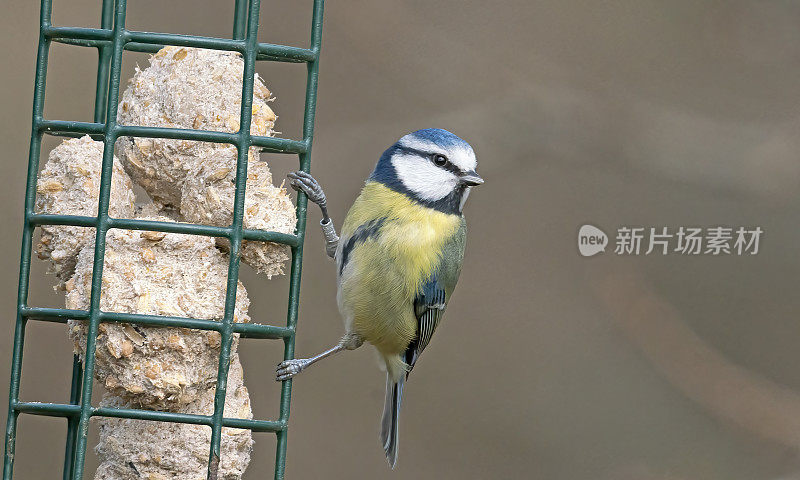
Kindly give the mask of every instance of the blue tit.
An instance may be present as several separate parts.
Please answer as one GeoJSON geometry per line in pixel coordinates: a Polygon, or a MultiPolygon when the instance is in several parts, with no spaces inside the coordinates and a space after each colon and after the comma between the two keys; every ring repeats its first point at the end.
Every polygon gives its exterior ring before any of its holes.
{"type": "Polygon", "coordinates": [[[383,153],[347,215],[339,239],[328,214],[325,194],[317,182],[306,172],[289,173],[292,187],[303,192],[322,209],[322,222],[327,254],[336,260],[338,277],[338,306],[345,323],[345,334],[336,346],[312,358],[287,360],[278,365],[277,380],[287,380],[312,364],[339,351],[356,349],[366,341],[376,348],[387,372],[385,401],[380,435],[388,462],[393,468],[397,461],[398,443],[398,415],[402,399],[404,382],[427,346],[441,320],[460,273],[465,247],[466,223],[462,212],[471,188],[484,182],[476,172],[477,161],[472,146],[457,136],[443,129],[423,129],[404,136],[383,153]]]}

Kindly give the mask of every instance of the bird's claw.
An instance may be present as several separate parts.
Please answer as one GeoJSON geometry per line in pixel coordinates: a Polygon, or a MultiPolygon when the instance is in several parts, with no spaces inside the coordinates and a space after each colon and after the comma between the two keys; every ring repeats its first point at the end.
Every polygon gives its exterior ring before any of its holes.
{"type": "Polygon", "coordinates": [[[291,360],[285,360],[279,364],[276,370],[276,381],[282,381],[287,380],[298,374],[311,363],[306,359],[293,359],[291,360]]]}
{"type": "Polygon", "coordinates": [[[320,206],[325,206],[326,202],[326,197],[323,190],[317,181],[308,173],[301,171],[296,171],[288,174],[287,177],[291,179],[290,185],[294,190],[303,192],[307,195],[309,200],[320,206]]]}

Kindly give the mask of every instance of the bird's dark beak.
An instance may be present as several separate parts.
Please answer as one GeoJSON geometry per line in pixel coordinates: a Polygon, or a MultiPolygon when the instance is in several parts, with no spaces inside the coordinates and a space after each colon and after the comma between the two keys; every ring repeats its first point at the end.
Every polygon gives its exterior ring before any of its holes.
{"type": "Polygon", "coordinates": [[[468,186],[477,186],[483,184],[484,182],[483,178],[478,175],[475,171],[470,171],[460,176],[459,180],[461,184],[468,186]]]}

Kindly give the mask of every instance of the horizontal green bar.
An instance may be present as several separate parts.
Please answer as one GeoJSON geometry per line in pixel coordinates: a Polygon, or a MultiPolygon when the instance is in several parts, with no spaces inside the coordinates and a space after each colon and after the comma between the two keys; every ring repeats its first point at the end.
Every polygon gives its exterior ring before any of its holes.
{"type": "Polygon", "coordinates": [[[298,246],[300,242],[299,238],[295,235],[269,231],[249,229],[243,229],[243,239],[248,240],[268,242],[278,243],[294,247],[298,246]]]}
{"type": "MultiPolygon", "coordinates": [[[[264,53],[258,53],[256,57],[256,61],[267,61],[297,63],[310,62],[309,58],[313,58],[314,52],[310,50],[296,47],[266,44],[260,44],[259,47],[263,47],[264,53]],[[275,52],[277,49],[282,49],[275,56],[265,52],[275,52]]],[[[148,53],[157,53],[165,45],[136,42],[130,42],[124,45],[124,49],[130,51],[148,53]]],[[[65,43],[82,46],[99,47],[108,42],[104,41],[82,40],[69,41],[68,39],[56,39],[61,43],[65,43]]]]}
{"type": "MultiPolygon", "coordinates": [[[[164,232],[229,238],[233,231],[233,227],[224,227],[194,224],[166,222],[137,219],[124,219],[108,218],[108,224],[110,228],[164,232]]],[[[294,246],[298,245],[299,240],[296,235],[261,230],[245,229],[243,233],[243,238],[249,240],[271,242],[294,246]]]]}
{"type": "Polygon", "coordinates": [[[259,43],[257,46],[257,50],[258,54],[263,56],[294,61],[301,62],[314,62],[317,58],[317,54],[313,50],[296,47],[272,44],[264,43],[259,43]]]}
{"type": "Polygon", "coordinates": [[[128,136],[150,138],[159,138],[176,139],[192,141],[202,141],[207,142],[236,144],[241,138],[238,134],[225,132],[200,130],[159,127],[133,126],[126,126],[120,125],[115,128],[115,133],[119,136],[128,136]]]}
{"type": "MultiPolygon", "coordinates": [[[[208,38],[192,36],[141,32],[129,32],[130,41],[124,45],[124,50],[147,53],[155,53],[164,47],[164,44],[233,51],[241,51],[244,47],[239,45],[235,40],[208,38]],[[151,41],[138,41],[141,35],[155,35],[151,41]],[[219,41],[226,42],[225,48],[214,45],[219,41]],[[172,42],[166,40],[177,38],[181,42],[172,42]],[[199,46],[205,41],[206,46],[199,46]],[[162,41],[157,41],[159,35],[162,41]]],[[[297,47],[264,43],[260,43],[257,48],[256,61],[270,61],[299,63],[316,61],[317,55],[313,50],[297,47]]],[[[50,32],[54,41],[59,43],[84,47],[92,47],[97,48],[111,44],[111,40],[103,40],[98,38],[103,30],[93,29],[79,29],[80,37],[70,37],[65,35],[63,31],[50,32]]]]}
{"type": "Polygon", "coordinates": [[[167,33],[144,32],[138,31],[126,31],[125,36],[126,42],[136,42],[145,44],[168,45],[221,50],[244,52],[246,46],[246,42],[242,40],[238,40],[187,35],[167,33]]]}
{"type": "Polygon", "coordinates": [[[124,45],[124,49],[130,51],[145,53],[155,53],[164,48],[164,45],[136,42],[130,42],[124,45]]]}
{"type": "MultiPolygon", "coordinates": [[[[238,134],[225,132],[160,127],[128,126],[118,125],[114,130],[118,136],[131,136],[147,138],[163,138],[236,144],[240,138],[238,134]]],[[[39,130],[49,134],[58,132],[84,134],[94,134],[101,135],[105,133],[105,124],[85,122],[41,119],[37,123],[39,130]]]]}
{"type": "MultiPolygon", "coordinates": [[[[100,312],[99,317],[101,322],[118,323],[131,323],[144,326],[186,328],[213,331],[219,331],[223,330],[223,324],[216,320],[198,319],[183,317],[162,316],[117,312],[100,312]]],[[[84,310],[78,310],[36,307],[19,307],[19,314],[28,319],[58,323],[65,323],[71,319],[81,320],[89,318],[89,312],[84,310]]],[[[294,333],[290,328],[263,324],[237,323],[233,326],[233,332],[238,333],[244,338],[269,339],[278,339],[291,337],[294,333]]]]}
{"type": "MultiPolygon", "coordinates": [[[[242,139],[238,133],[161,127],[127,126],[119,125],[114,130],[117,136],[128,136],[148,138],[163,138],[220,143],[236,144],[242,139]]],[[[39,130],[49,134],[60,133],[92,134],[101,135],[105,133],[105,125],[100,123],[54,120],[46,120],[42,119],[37,122],[39,130]]],[[[251,144],[271,153],[305,153],[308,149],[305,141],[263,136],[252,136],[251,144]]]]}
{"type": "Polygon", "coordinates": [[[143,326],[187,328],[201,330],[220,331],[222,328],[222,323],[216,320],[196,319],[184,317],[160,316],[118,312],[100,312],[99,317],[101,322],[126,323],[132,323],[143,326]]]}
{"type": "Polygon", "coordinates": [[[81,310],[63,309],[36,307],[20,307],[19,310],[20,315],[26,318],[35,320],[48,321],[58,323],[66,323],[67,320],[74,319],[79,320],[88,319],[90,315],[88,311],[81,310]]]}
{"type": "Polygon", "coordinates": [[[114,34],[113,30],[107,29],[102,29],[78,27],[64,27],[42,26],[41,33],[47,38],[55,39],[60,38],[91,40],[99,40],[112,41],[114,34]]]}
{"type": "MultiPolygon", "coordinates": [[[[186,35],[135,31],[125,31],[124,36],[124,42],[135,42],[145,44],[161,44],[212,49],[244,52],[246,44],[243,40],[237,40],[186,35]]],[[[114,31],[110,29],[103,29],[76,27],[51,27],[42,27],[42,33],[46,38],[57,39],[86,40],[110,42],[114,36],[114,31]]]]}
{"type": "MultiPolygon", "coordinates": [[[[164,138],[221,143],[238,144],[242,139],[239,133],[233,133],[214,131],[158,127],[130,126],[117,126],[115,130],[118,136],[128,136],[152,138],[164,138]]],[[[272,153],[304,153],[307,149],[305,142],[296,140],[282,138],[258,136],[253,136],[250,143],[272,153]]]]}
{"type": "MultiPolygon", "coordinates": [[[[269,61],[273,62],[296,63],[306,63],[302,60],[299,60],[292,58],[276,57],[264,54],[256,54],[256,61],[269,61]]],[[[296,48],[295,46],[290,48],[296,48]]]]}
{"type": "MultiPolygon", "coordinates": [[[[222,325],[219,321],[181,317],[150,315],[116,312],[99,312],[100,322],[115,323],[133,323],[144,326],[187,328],[202,330],[221,331],[222,325]]],[[[90,317],[89,312],[84,310],[77,310],[34,307],[22,307],[18,310],[22,316],[29,319],[60,323],[65,323],[71,319],[83,320],[90,317]]]]}
{"type": "Polygon", "coordinates": [[[254,146],[262,147],[264,151],[272,153],[306,153],[308,149],[307,143],[303,141],[272,137],[258,136],[251,136],[251,144],[254,146]]]}
{"type": "Polygon", "coordinates": [[[229,237],[233,230],[229,227],[224,227],[196,224],[137,219],[126,219],[108,218],[108,224],[109,228],[146,231],[154,231],[172,233],[207,236],[214,237],[229,237]]]}
{"type": "Polygon", "coordinates": [[[102,40],[85,39],[63,38],[53,38],[52,42],[83,47],[89,47],[98,48],[102,46],[107,44],[111,44],[113,42],[102,40]]]}
{"type": "Polygon", "coordinates": [[[270,325],[247,323],[235,323],[233,326],[233,333],[239,333],[244,338],[267,339],[271,339],[290,338],[295,332],[289,328],[270,325]]]}
{"type": "MultiPolygon", "coordinates": [[[[189,424],[210,426],[214,423],[211,416],[159,411],[105,407],[92,407],[90,416],[97,417],[107,417],[189,424]]],[[[80,405],[30,402],[16,402],[13,406],[14,410],[20,413],[60,417],[79,417],[81,409],[80,405]]],[[[245,429],[260,432],[278,432],[286,429],[286,423],[278,421],[255,420],[231,418],[222,418],[222,423],[225,427],[245,429]]]]}
{"type": "Polygon", "coordinates": [[[123,418],[141,420],[157,421],[212,426],[211,417],[203,415],[190,414],[171,412],[155,411],[106,407],[96,407],[92,409],[92,416],[123,418]]]}
{"type": "Polygon", "coordinates": [[[87,227],[97,227],[98,218],[94,217],[70,215],[56,214],[30,214],[28,217],[28,222],[31,226],[46,225],[65,225],[87,227]]]}
{"type": "Polygon", "coordinates": [[[223,418],[222,423],[224,427],[244,429],[250,430],[254,432],[276,432],[286,430],[286,422],[249,419],[223,418]]]}
{"type": "Polygon", "coordinates": [[[73,121],[49,120],[39,119],[36,123],[38,130],[47,133],[65,133],[88,134],[94,134],[101,135],[105,133],[105,125],[101,123],[96,123],[73,121]]]}
{"type": "MultiPolygon", "coordinates": [[[[107,223],[109,228],[184,234],[229,238],[233,231],[232,227],[224,227],[196,224],[137,219],[126,219],[108,218],[107,223]]],[[[33,226],[46,225],[64,225],[86,227],[96,227],[98,221],[97,217],[56,214],[29,214],[28,223],[33,226]]],[[[243,238],[247,240],[278,243],[296,247],[299,243],[297,235],[253,229],[244,229],[243,238]]]]}
{"type": "Polygon", "coordinates": [[[39,415],[61,417],[76,417],[80,415],[80,405],[62,404],[31,402],[17,402],[11,406],[15,410],[21,413],[26,413],[35,415],[39,415]]]}
{"type": "Polygon", "coordinates": [[[79,138],[88,135],[94,140],[99,141],[103,141],[105,135],[101,134],[85,134],[81,133],[61,132],[48,132],[48,135],[58,137],[79,138]]]}

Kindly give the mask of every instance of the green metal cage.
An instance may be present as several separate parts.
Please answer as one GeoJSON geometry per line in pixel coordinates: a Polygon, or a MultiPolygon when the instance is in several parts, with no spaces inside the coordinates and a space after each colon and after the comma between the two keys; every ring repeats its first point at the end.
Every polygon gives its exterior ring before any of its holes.
{"type": "Polygon", "coordinates": [[[310,48],[258,43],[260,0],[235,0],[233,34],[231,39],[126,30],[126,0],[102,0],[101,28],[56,27],[51,24],[52,0],[42,0],[27,184],[25,199],[16,324],[13,351],[3,474],[3,480],[12,480],[18,417],[22,413],[67,418],[67,431],[63,479],[83,479],[90,417],[112,417],[206,425],[212,430],[207,478],[215,480],[220,458],[221,431],[224,426],[277,434],[275,479],[283,479],[287,444],[287,425],[290,411],[291,379],[282,383],[279,419],[273,420],[223,418],[223,411],[233,334],[247,338],[284,340],[284,359],[293,358],[295,328],[297,322],[307,199],[303,193],[298,193],[296,235],[291,235],[243,228],[243,221],[248,148],[254,145],[267,152],[298,154],[300,170],[309,172],[317,91],[318,64],[321,41],[324,0],[313,0],[310,48]],[[92,406],[96,338],[100,322],[124,322],[147,326],[165,326],[218,331],[222,336],[213,416],[144,410],[98,407],[92,406]],[[220,321],[150,315],[104,312],[99,308],[106,233],[113,228],[224,237],[231,243],[224,316],[220,321]],[[108,216],[114,146],[120,136],[178,139],[233,144],[238,150],[233,223],[226,227],[114,218],[108,216]],[[192,47],[240,52],[244,61],[240,130],[235,133],[118,125],[116,121],[123,50],[154,53],[165,45],[192,47]],[[33,233],[39,225],[69,225],[96,228],[96,234],[90,304],[88,311],[27,306],[33,233]],[[97,217],[43,214],[34,211],[43,134],[63,136],[91,135],[104,143],[98,213],[97,217]],[[87,352],[84,365],[74,357],[70,404],[21,402],[19,396],[26,323],[31,320],[64,323],[69,319],[88,320],[87,352]],[[233,323],[233,316],[239,268],[239,254],[242,240],[270,241],[289,245],[292,253],[288,309],[286,326],[233,323]],[[306,63],[308,68],[302,140],[252,136],[250,132],[255,65],[257,61],[306,63]],[[94,122],[47,120],[43,116],[49,48],[52,42],[97,48],[98,61],[94,122]]]}

